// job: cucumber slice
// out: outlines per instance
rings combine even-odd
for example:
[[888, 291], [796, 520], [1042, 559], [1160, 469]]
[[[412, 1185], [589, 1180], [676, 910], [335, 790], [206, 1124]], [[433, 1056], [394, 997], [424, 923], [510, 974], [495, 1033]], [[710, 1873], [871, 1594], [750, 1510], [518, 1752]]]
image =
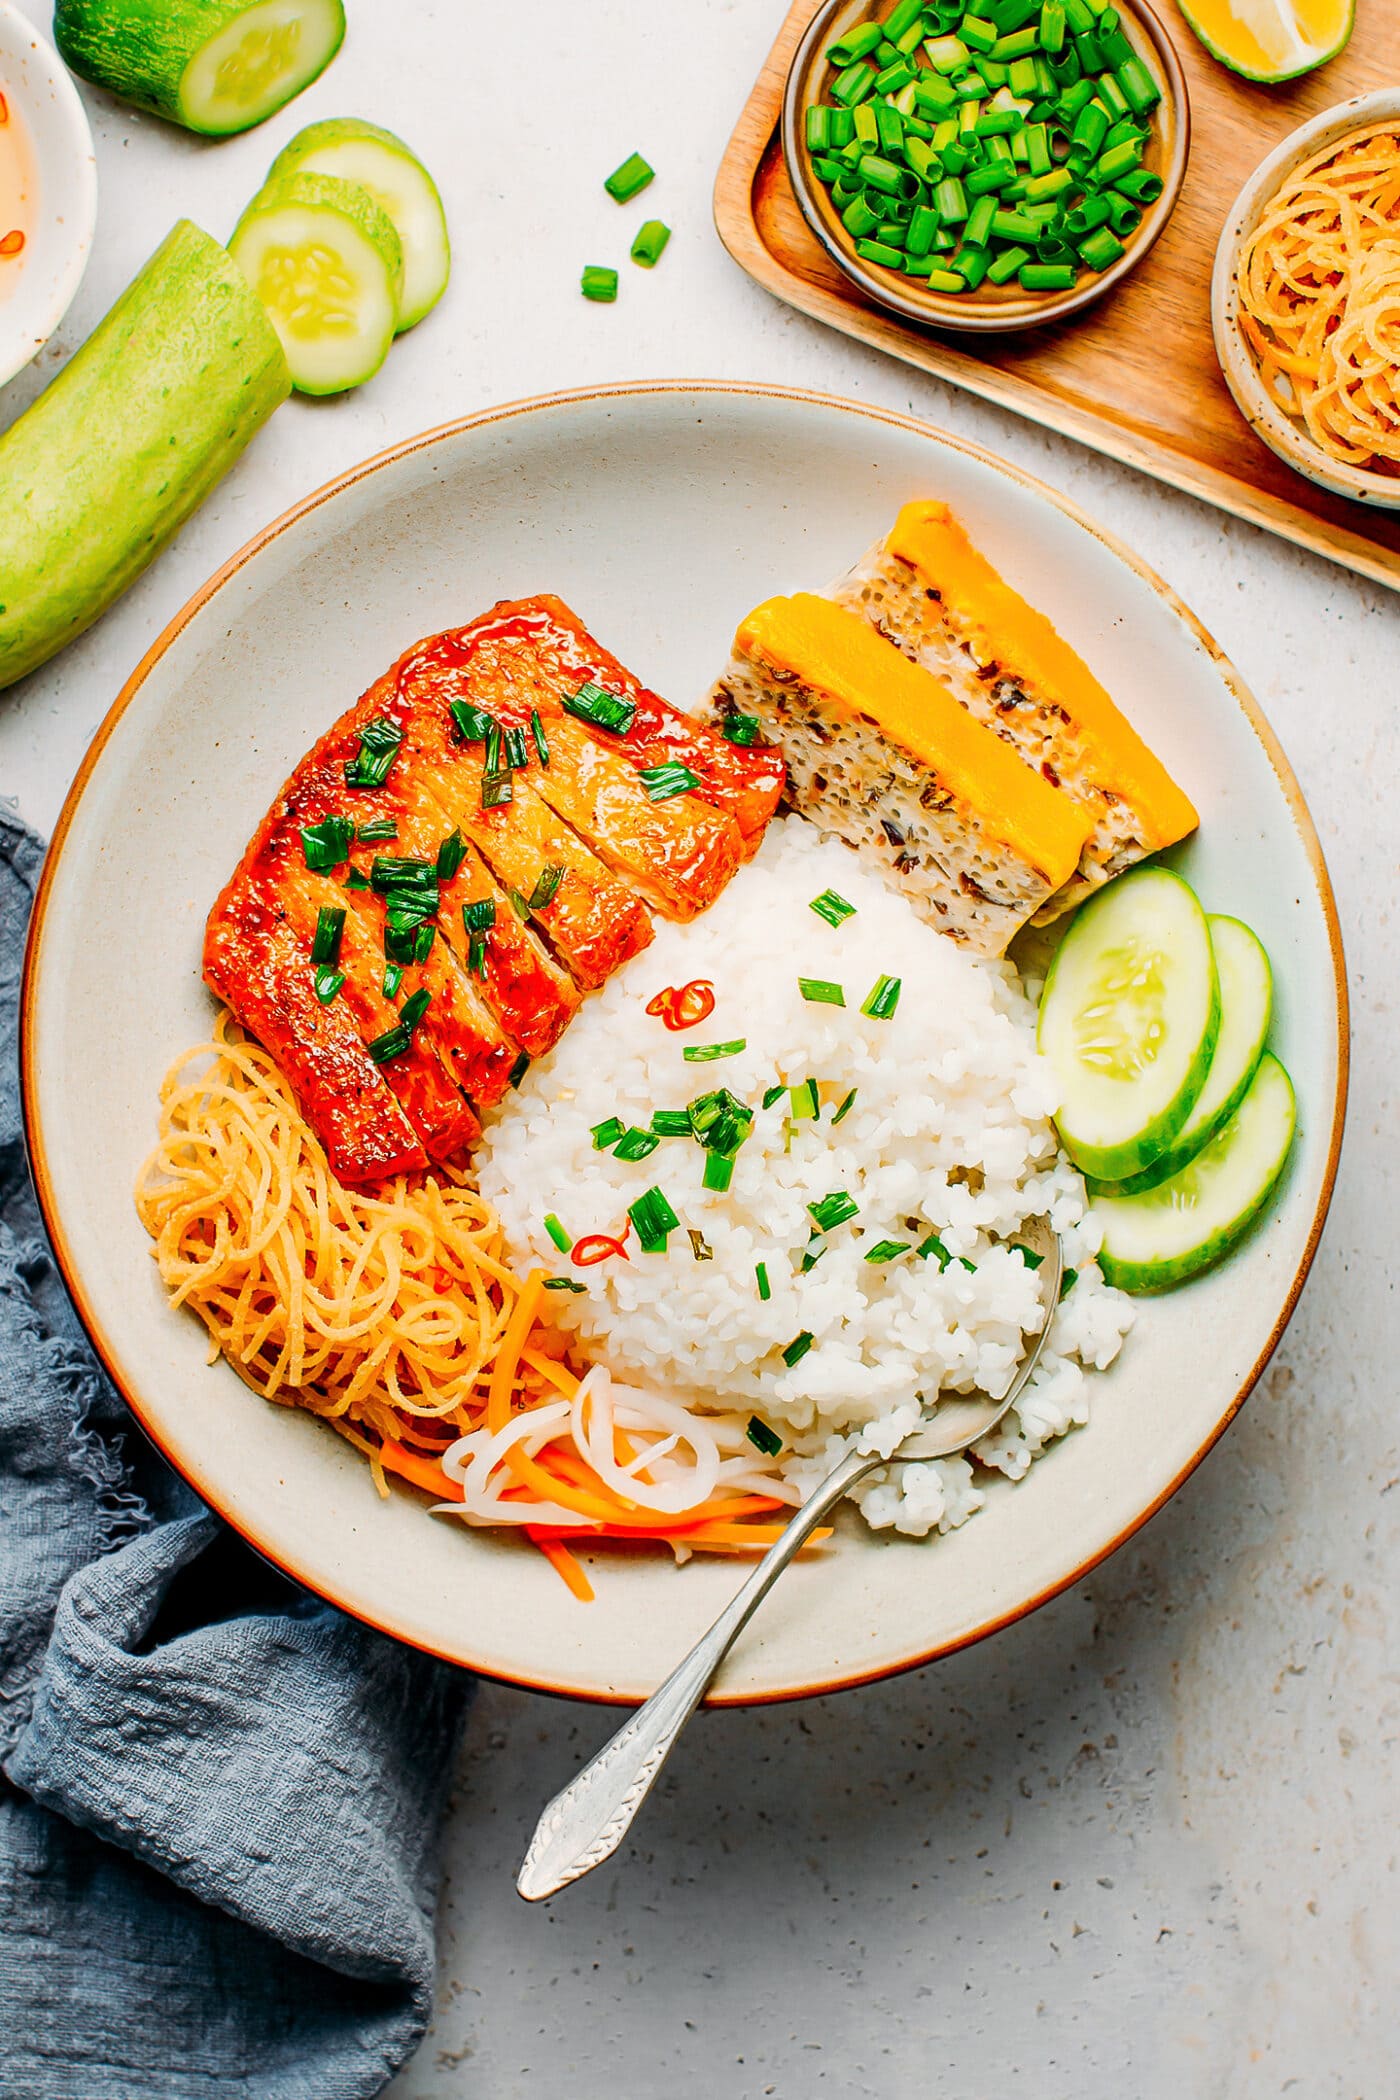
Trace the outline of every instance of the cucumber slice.
[[1039, 1009], [1038, 1041], [1059, 1082], [1061, 1106], [1055, 1120], [1066, 1150], [1085, 1174], [1100, 1182], [1119, 1182], [1150, 1166], [1166, 1152], [1181, 1131], [1205, 1083], [1221, 1020], [1218, 977], [1205, 915], [1189, 885], [1164, 867], [1140, 867], [1108, 884], [1078, 911], [1052, 962]]
[[334, 119], [310, 125], [296, 135], [274, 160], [267, 179], [270, 185], [301, 171], [329, 174], [362, 185], [392, 220], [403, 245], [404, 285], [396, 332], [403, 332], [423, 318], [443, 295], [450, 274], [450, 243], [442, 201], [430, 175], [404, 142], [391, 132], [359, 119]]
[[1266, 952], [1252, 930], [1236, 919], [1212, 914], [1207, 920], [1220, 983], [1221, 1009], [1220, 1030], [1205, 1084], [1177, 1138], [1154, 1164], [1132, 1178], [1113, 1184], [1091, 1183], [1091, 1194], [1128, 1194], [1144, 1193], [1177, 1173], [1218, 1133], [1246, 1095], [1264, 1049], [1272, 1011], [1272, 975]]
[[56, 0], [53, 39], [72, 70], [138, 108], [149, 110], [196, 133], [221, 137], [251, 128], [282, 107], [321, 73], [340, 47], [346, 30], [342, 0]]
[[1093, 1211], [1105, 1228], [1099, 1264], [1107, 1281], [1133, 1293], [1160, 1291], [1185, 1281], [1220, 1260], [1237, 1242], [1270, 1198], [1282, 1172], [1295, 1134], [1296, 1108], [1292, 1085], [1282, 1064], [1266, 1051], [1240, 1107], [1221, 1131], [1175, 1176], [1144, 1195], [1100, 1198]]
[[391, 220], [358, 184], [307, 172], [260, 191], [244, 212], [228, 247], [260, 299], [282, 343], [295, 388], [311, 395], [333, 394], [365, 382], [380, 368], [393, 341], [402, 285], [402, 248]]
[[20, 679], [85, 629], [154, 558], [291, 390], [291, 378], [276, 334], [240, 270], [218, 243], [188, 221], [179, 222], [86, 342], [0, 441], [0, 688]]

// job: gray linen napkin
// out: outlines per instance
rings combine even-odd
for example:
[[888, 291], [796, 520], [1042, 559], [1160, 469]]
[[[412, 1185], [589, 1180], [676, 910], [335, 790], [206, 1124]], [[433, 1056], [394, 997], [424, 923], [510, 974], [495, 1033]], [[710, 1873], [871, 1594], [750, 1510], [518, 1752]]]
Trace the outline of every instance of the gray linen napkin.
[[421, 2039], [430, 2006], [438, 1824], [471, 1680], [367, 1630], [274, 1574], [206, 1511], [136, 1432], [84, 1339], [48, 1255], [24, 1164], [16, 1069], [18, 981], [24, 934], [42, 853], [41, 843], [0, 804], [0, 2093], [8, 2100], [361, 2100], [379, 2092]]

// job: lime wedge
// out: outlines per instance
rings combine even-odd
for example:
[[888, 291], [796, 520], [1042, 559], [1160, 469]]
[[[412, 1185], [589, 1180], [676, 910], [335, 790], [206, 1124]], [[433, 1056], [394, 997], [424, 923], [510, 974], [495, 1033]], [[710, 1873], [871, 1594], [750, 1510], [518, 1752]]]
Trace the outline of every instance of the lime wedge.
[[1346, 46], [1354, 22], [1354, 0], [1180, 0], [1182, 14], [1205, 48], [1226, 67], [1249, 79], [1273, 83], [1285, 81], [1325, 64]]

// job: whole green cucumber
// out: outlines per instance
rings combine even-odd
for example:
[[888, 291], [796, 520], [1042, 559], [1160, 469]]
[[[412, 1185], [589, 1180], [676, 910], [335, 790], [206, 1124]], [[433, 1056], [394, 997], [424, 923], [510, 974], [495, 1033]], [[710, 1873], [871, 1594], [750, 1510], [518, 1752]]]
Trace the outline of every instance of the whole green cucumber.
[[278, 337], [260, 303], [226, 250], [192, 223], [181, 220], [83, 346], [0, 441], [0, 688], [28, 674], [88, 627], [156, 556], [291, 390], [291, 379]]
[[249, 129], [282, 107], [321, 73], [339, 48], [345, 33], [343, 0], [55, 0], [54, 41], [72, 70], [131, 104], [203, 135], [223, 136]]

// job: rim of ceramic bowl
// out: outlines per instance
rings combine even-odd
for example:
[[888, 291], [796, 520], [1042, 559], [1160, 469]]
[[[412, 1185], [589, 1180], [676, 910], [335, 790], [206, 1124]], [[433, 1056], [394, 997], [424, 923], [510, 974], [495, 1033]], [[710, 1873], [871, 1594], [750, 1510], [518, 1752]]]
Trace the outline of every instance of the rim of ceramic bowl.
[[1270, 725], [1230, 660], [1174, 591], [1150, 566], [1057, 490], [980, 446], [912, 415], [795, 387], [736, 381], [669, 379], [625, 382], [558, 392], [486, 408], [411, 437], [339, 474], [268, 524], [212, 574], [161, 632], [122, 687], [92, 741], [62, 807], [36, 891], [24, 961], [20, 1005], [20, 1068], [23, 1121], [35, 1189], [61, 1274], [92, 1346], [147, 1436], [208, 1505], [258, 1553], [303, 1587], [386, 1634], [447, 1661], [522, 1688], [603, 1705], [629, 1703], [594, 1685], [492, 1668], [409, 1637], [390, 1619], [332, 1589], [291, 1552], [228, 1514], [217, 1481], [175, 1460], [128, 1378], [83, 1280], [57, 1199], [38, 1102], [36, 1011], [50, 897], [76, 813], [112, 733], [159, 661], [219, 591], [233, 582], [268, 545], [356, 484], [416, 453], [477, 428], [571, 406], [673, 395], [714, 395], [815, 406], [933, 440], [985, 465], [1045, 502], [1101, 544], [1155, 593], [1203, 647], [1269, 758], [1313, 872], [1331, 954], [1337, 1015], [1336, 1078], [1321, 1182], [1306, 1241], [1268, 1337], [1228, 1406], [1174, 1479], [1105, 1544], [1079, 1559], [1072, 1570], [1011, 1607], [997, 1608], [968, 1632], [879, 1666], [761, 1692], [727, 1693], [722, 1682], [706, 1695], [705, 1705], [763, 1705], [850, 1689], [915, 1670], [1014, 1624], [1080, 1581], [1128, 1540], [1173, 1496], [1217, 1442], [1252, 1391], [1289, 1323], [1310, 1269], [1331, 1202], [1339, 1160], [1349, 1075], [1348, 996], [1340, 926], [1326, 861], [1302, 790]]
[[941, 294], [864, 265], [822, 185], [813, 178], [802, 133], [805, 110], [814, 99], [823, 47], [839, 17], [863, 18], [874, 12], [869, 0], [824, 0], [804, 33], [791, 62], [784, 89], [780, 129], [785, 168], [804, 221], [843, 275], [874, 303], [916, 323], [962, 333], [1011, 333], [1075, 317], [1111, 291], [1143, 260], [1163, 233], [1178, 200], [1189, 156], [1191, 128], [1189, 95], [1185, 74], [1166, 29], [1147, 0], [1117, 0], [1127, 31], [1160, 87], [1172, 121], [1163, 131], [1160, 158], [1154, 169], [1164, 181], [1161, 196], [1144, 210], [1140, 225], [1125, 243], [1125, 252], [1109, 269], [1057, 294], [1030, 294], [1007, 287], [954, 296]]
[[[61, 324], [82, 280], [91, 250], [97, 207], [96, 161], [88, 119], [74, 81], [53, 47], [11, 0], [0, 0], [0, 72], [8, 61], [32, 77], [15, 101], [38, 169], [40, 222], [31, 259], [24, 261], [25, 276], [0, 306], [0, 386], [30, 363]], [[39, 96], [46, 98], [39, 116]]]
[[1276, 189], [1293, 170], [1316, 154], [1375, 128], [1400, 125], [1400, 87], [1389, 87], [1350, 99], [1316, 115], [1290, 133], [1250, 174], [1230, 207], [1217, 246], [1211, 284], [1212, 334], [1222, 375], [1240, 413], [1257, 438], [1296, 472], [1330, 491], [1377, 508], [1400, 509], [1400, 475], [1377, 474], [1329, 458], [1269, 396], [1240, 323], [1236, 267], [1240, 250]]

